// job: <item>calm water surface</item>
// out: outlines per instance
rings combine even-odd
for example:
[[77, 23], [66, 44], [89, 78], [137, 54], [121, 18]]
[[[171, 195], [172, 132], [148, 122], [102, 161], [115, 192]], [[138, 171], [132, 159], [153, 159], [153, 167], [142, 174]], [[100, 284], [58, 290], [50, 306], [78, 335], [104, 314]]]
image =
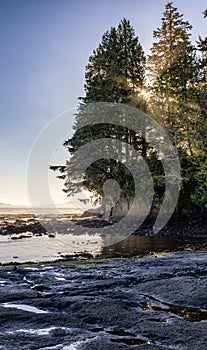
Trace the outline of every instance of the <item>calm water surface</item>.
[[[26, 234], [27, 238], [23, 238], [14, 240], [11, 235], [0, 235], [0, 263], [19, 262], [36, 261], [34, 262], [45, 261], [50, 261], [62, 258], [69, 255], [89, 253], [95, 256], [112, 257], [125, 257], [167, 251], [172, 251], [195, 248], [206, 247], [207, 239], [195, 238], [187, 238], [167, 237], [155, 236], [151, 237], [141, 236], [130, 236], [123, 240], [113, 245], [104, 247], [102, 237], [98, 234], [87, 234], [87, 233], [79, 235], [57, 233], [55, 237], [52, 238], [47, 235], [40, 236], [35, 236], [28, 232]], [[15, 224], [16, 220], [21, 220], [25, 222], [34, 220], [34, 216], [31, 211], [25, 213], [25, 210], [20, 209], [15, 211], [9, 210], [0, 211], [0, 227], [6, 223], [9, 225]]]

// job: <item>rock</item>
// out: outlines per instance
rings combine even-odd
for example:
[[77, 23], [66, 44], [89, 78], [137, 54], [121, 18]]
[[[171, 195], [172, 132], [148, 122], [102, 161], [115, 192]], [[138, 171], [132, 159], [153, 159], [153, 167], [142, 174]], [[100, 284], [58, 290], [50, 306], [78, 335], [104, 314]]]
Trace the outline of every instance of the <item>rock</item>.
[[[3, 281], [0, 290], [0, 320], [1, 324], [0, 337], [0, 343], [3, 348], [13, 350], [50, 348], [59, 349], [76, 347], [80, 350], [91, 350], [95, 349], [108, 350], [147, 349], [151, 350], [158, 349], [206, 350], [207, 340], [207, 301], [206, 297], [207, 283], [207, 255], [203, 252], [187, 251], [167, 254], [167, 256], [151, 255], [142, 259], [135, 258], [114, 260], [73, 260], [60, 263], [20, 266], [14, 268], [2, 267], [0, 271], [0, 281]], [[34, 306], [32, 310], [24, 310], [28, 306]]]
[[50, 232], [49, 234], [48, 232], [48, 237], [51, 238], [55, 238], [56, 234], [57, 233]]

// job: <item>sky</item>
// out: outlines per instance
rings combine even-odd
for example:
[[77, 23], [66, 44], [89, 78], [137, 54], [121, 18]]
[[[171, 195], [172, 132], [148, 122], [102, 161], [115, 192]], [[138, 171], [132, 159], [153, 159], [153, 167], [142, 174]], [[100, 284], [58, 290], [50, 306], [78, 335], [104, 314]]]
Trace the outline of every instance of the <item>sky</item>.
[[[84, 79], [85, 67], [92, 52], [98, 45], [104, 32], [112, 26], [116, 26], [125, 17], [130, 20], [146, 54], [148, 54], [153, 41], [153, 31], [160, 26], [163, 12], [167, 1], [161, 0], [104, 0], [90, 0], [86, 1], [74, 0], [0, 0], [0, 112], [0, 158], [1, 162], [0, 185], [0, 203], [25, 204], [29, 203], [27, 187], [27, 173], [28, 163], [31, 158], [31, 152], [37, 139], [45, 128], [60, 115], [66, 111], [70, 111], [68, 115], [68, 130], [64, 130], [63, 136], [54, 142], [54, 149], [50, 160], [64, 164], [67, 154], [60, 140], [71, 134], [74, 121], [72, 110], [78, 105], [78, 97], [84, 96]], [[207, 22], [203, 17], [202, 13], [207, 6], [206, 0], [175, 0], [173, 4], [193, 26], [192, 35], [193, 42], [198, 39], [198, 35], [206, 36]], [[54, 201], [60, 203], [68, 200], [61, 190], [63, 184], [53, 175], [49, 175], [49, 185]]]

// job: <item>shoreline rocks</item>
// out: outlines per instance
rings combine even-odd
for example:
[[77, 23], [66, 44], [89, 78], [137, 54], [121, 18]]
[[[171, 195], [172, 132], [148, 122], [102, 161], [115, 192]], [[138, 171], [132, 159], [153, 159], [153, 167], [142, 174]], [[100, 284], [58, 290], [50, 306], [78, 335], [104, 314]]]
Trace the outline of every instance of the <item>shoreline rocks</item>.
[[2, 350], [66, 349], [83, 350], [125, 350], [136, 349], [145, 350], [166, 349], [195, 350], [206, 350], [207, 342], [207, 254], [203, 252], [177, 252], [162, 256], [150, 256], [140, 259], [136, 258], [124, 259], [95, 259], [58, 262], [49, 264], [23, 265], [0, 268], [0, 342]]
[[[19, 219], [10, 225], [9, 220], [4, 222], [0, 228], [0, 235], [8, 236], [16, 235], [23, 236], [18, 238], [24, 238], [26, 233], [32, 234], [37, 236], [46, 235], [52, 236], [57, 232], [68, 233], [68, 227], [67, 220], [60, 221], [54, 220], [51, 216], [50, 223], [45, 226], [50, 227], [51, 231], [48, 232], [42, 223], [35, 219], [27, 221]], [[184, 216], [178, 217], [174, 214], [159, 233], [159, 235], [166, 236], [180, 236], [203, 237], [207, 237], [207, 215], [201, 215], [196, 215]], [[69, 219], [72, 222], [78, 226], [79, 225], [85, 228], [90, 227], [99, 229], [97, 228], [112, 226], [122, 219], [121, 217], [112, 217], [110, 224], [98, 218], [96, 214], [88, 216], [75, 215]], [[145, 236], [154, 236], [153, 228], [156, 218], [152, 216], [148, 216], [140, 226], [134, 231], [133, 235]], [[130, 228], [130, 224], [133, 225], [136, 221], [131, 218], [124, 222], [122, 229]]]

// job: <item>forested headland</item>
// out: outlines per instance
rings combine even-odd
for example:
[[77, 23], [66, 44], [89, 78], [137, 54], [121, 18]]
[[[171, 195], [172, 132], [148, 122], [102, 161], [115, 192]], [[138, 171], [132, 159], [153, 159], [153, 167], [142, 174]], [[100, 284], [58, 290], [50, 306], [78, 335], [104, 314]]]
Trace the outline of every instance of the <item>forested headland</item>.
[[[144, 112], [165, 128], [172, 144], [177, 150], [181, 167], [181, 174], [182, 182], [176, 210], [178, 213], [205, 212], [207, 207], [207, 38], [198, 37], [196, 43], [191, 42], [192, 26], [170, 1], [165, 7], [161, 20], [161, 26], [153, 31], [153, 41], [149, 55], [146, 55], [132, 25], [128, 19], [122, 19], [118, 26], [110, 28], [103, 36], [99, 44], [90, 57], [85, 73], [85, 96], [79, 98], [80, 102], [75, 122], [73, 136], [64, 143], [70, 152], [71, 160], [79, 147], [92, 140], [105, 137], [123, 141], [134, 148], [147, 163], [152, 174], [154, 190], [153, 207], [159, 209], [162, 203], [165, 190], [165, 176], [161, 161], [158, 155], [144, 137], [127, 128], [114, 125], [98, 124], [79, 128], [80, 120], [87, 117], [82, 111], [86, 104], [100, 102], [120, 103], [134, 107]], [[118, 161], [103, 159], [99, 159], [88, 167], [84, 175], [83, 182], [79, 182], [77, 175], [72, 179], [67, 178], [67, 166], [53, 166], [52, 168], [61, 172], [59, 177], [65, 179], [65, 186], [64, 190], [68, 196], [76, 194], [83, 188], [90, 190], [97, 199], [103, 198], [103, 184], [108, 179], [115, 179], [120, 185], [122, 198], [132, 198], [134, 193], [134, 185], [132, 176], [127, 168]], [[206, 20], [207, 9], [201, 15], [201, 20]]]

